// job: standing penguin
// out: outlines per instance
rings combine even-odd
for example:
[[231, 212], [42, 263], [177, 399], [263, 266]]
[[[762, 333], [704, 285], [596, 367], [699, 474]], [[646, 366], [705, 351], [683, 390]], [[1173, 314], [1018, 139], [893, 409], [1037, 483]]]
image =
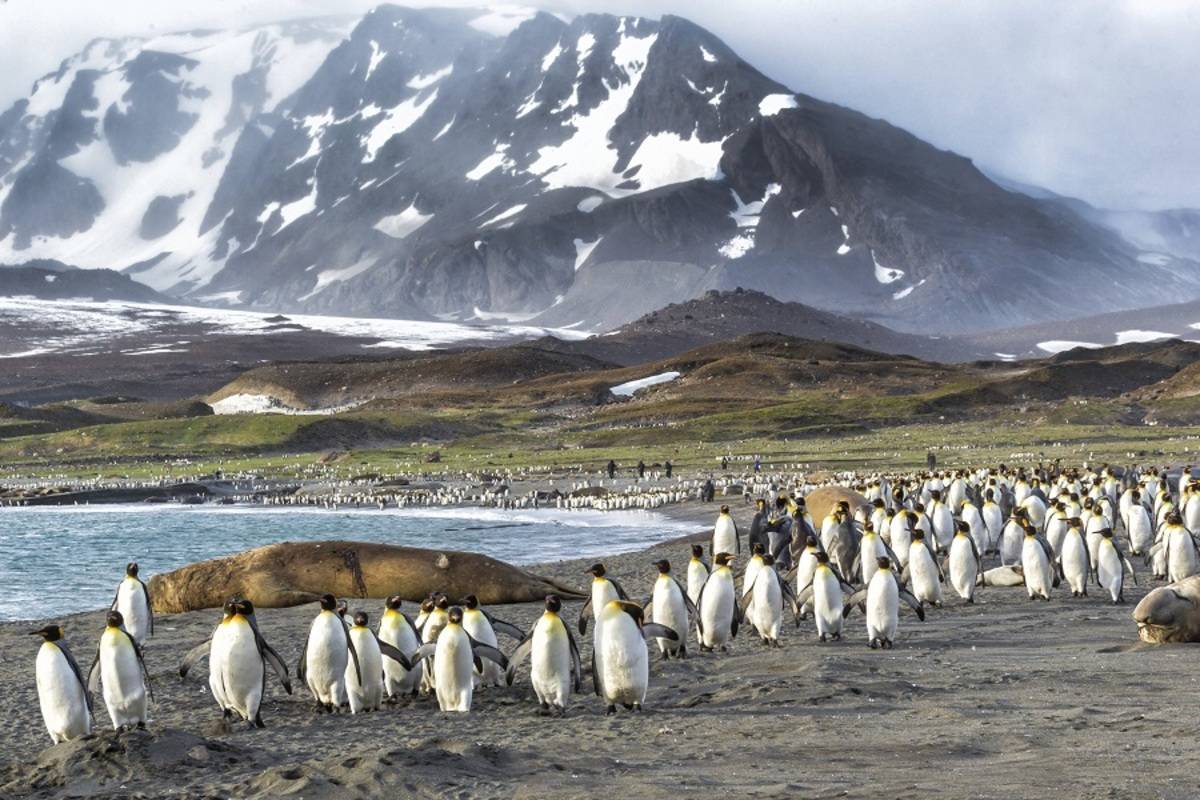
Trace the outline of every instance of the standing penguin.
[[89, 673], [89, 690], [96, 691], [97, 683], [102, 683], [104, 700], [115, 730], [120, 731], [132, 728], [145, 729], [148, 716], [148, 696], [152, 697], [149, 678], [141, 649], [131, 634], [125, 629], [122, 614], [117, 611], [108, 611], [106, 618], [106, 627], [101, 635], [94, 660]]
[[737, 526], [730, 513], [729, 505], [722, 505], [714, 527], [714, 531], [710, 545], [710, 554], [715, 558], [717, 553], [726, 552], [732, 554], [741, 553], [740, 536]]
[[[751, 550], [751, 556], [742, 574], [742, 585], [740, 597], [744, 598], [751, 594], [755, 578], [763, 566], [765, 551], [758, 545], [752, 545]], [[743, 617], [753, 606], [753, 599], [750, 598], [749, 603], [744, 606]]]
[[1091, 573], [1090, 553], [1080, 529], [1081, 520], [1077, 517], [1072, 517], [1068, 522], [1068, 526], [1062, 537], [1061, 546], [1061, 571], [1072, 592], [1073, 597], [1087, 597], [1087, 583]]
[[[799, 622], [799, 607], [788, 583], [782, 579], [774, 565], [774, 559], [768, 554], [763, 557], [763, 565], [756, 575], [749, 591], [743, 594], [739, 611], [755, 629], [766, 646], [779, 647], [779, 636], [782, 626], [783, 605], [786, 598], [792, 608], [798, 625]], [[746, 609], [750, 608], [750, 616], [746, 616]]]
[[360, 684], [362, 675], [357, 653], [349, 634], [349, 627], [339, 613], [337, 600], [330, 594], [324, 594], [320, 600], [321, 610], [311, 624], [298, 664], [298, 675], [307, 685], [315, 698], [318, 711], [332, 712], [347, 701], [345, 677], [348, 664], [352, 661]]
[[719, 648], [724, 651], [729, 640], [734, 637], [741, 621], [731, 566], [732, 557], [727, 551], [716, 554], [714, 569], [702, 589], [698, 603], [697, 626], [700, 652], [709, 652]]
[[463, 610], [457, 606], [447, 609], [447, 623], [437, 636], [436, 642], [424, 644], [417, 652], [416, 662], [433, 657], [434, 688], [440, 709], [444, 712], [470, 712], [474, 690], [474, 674], [477, 667], [482, 672], [481, 658], [488, 658], [507, 670], [508, 662], [504, 655], [494, 647], [474, 641], [462, 626]]
[[901, 578], [906, 584], [911, 577], [912, 593], [922, 602], [937, 606], [942, 604], [942, 594], [941, 583], [944, 579], [944, 574], [933, 553], [933, 549], [922, 530], [916, 529], [913, 533], [913, 539], [909, 552], [909, 559]]
[[985, 499], [981, 514], [987, 532], [988, 546], [985, 553], [996, 553], [999, 549], [1004, 528], [1004, 516], [1002, 508], [996, 501], [995, 489], [989, 488], [984, 491]]
[[856, 606], [866, 601], [866, 621], [869, 647], [874, 648], [892, 649], [898, 628], [899, 604], [901, 600], [914, 609], [921, 622], [926, 618], [920, 601], [900, 585], [894, 574], [889, 557], [879, 557], [877, 564], [878, 568], [868, 586], [852, 594], [846, 601], [844, 615], [848, 615]]
[[1171, 511], [1165, 517], [1165, 524], [1160, 535], [1164, 540], [1166, 556], [1167, 579], [1171, 582], [1176, 582], [1200, 572], [1200, 549], [1191, 533], [1183, 526], [1181, 517], [1177, 511]]
[[[828, 554], [820, 550], [816, 555], [817, 562], [811, 582], [796, 598], [797, 605], [811, 603], [819, 639], [822, 643], [831, 638], [837, 640], [841, 639], [844, 614], [844, 589], [853, 594], [853, 589], [837, 572], [830, 563]], [[878, 569], [878, 558], [876, 558], [871, 575]]]
[[[421, 644], [416, 626], [401, 609], [402, 598], [396, 594], [385, 600], [385, 609], [379, 624], [378, 637], [380, 641], [391, 645], [405, 655], [410, 661]], [[404, 668], [399, 661], [388, 659], [383, 662], [385, 690], [388, 697], [393, 700], [405, 695], [416, 695], [420, 674], [418, 670]]]
[[628, 600], [628, 596], [621, 584], [614, 579], [607, 577], [605, 566], [601, 563], [596, 563], [585, 572], [593, 576], [590, 596], [581, 609], [578, 622], [580, 634], [586, 633], [588, 623], [587, 616], [590, 609], [597, 621], [604, 605], [612, 599]]
[[382, 702], [384, 693], [384, 660], [385, 656], [407, 672], [411, 667], [410, 661], [403, 652], [386, 642], [382, 642], [368, 625], [368, 615], [362, 611], [356, 611], [353, 615], [353, 624], [348, 631], [349, 645], [358, 655], [357, 663], [346, 665], [344, 672], [346, 689], [352, 714], [378, 710]]
[[546, 596], [544, 612], [518, 646], [510, 658], [506, 676], [508, 685], [512, 685], [517, 668], [527, 655], [531, 656], [530, 679], [543, 713], [552, 710], [560, 716], [565, 715], [570, 692], [580, 692], [581, 678], [581, 661], [577, 645], [569, 628], [560, 616], [562, 601], [556, 594]]
[[1028, 595], [1031, 600], [1040, 598], [1049, 602], [1051, 586], [1058, 586], [1058, 578], [1054, 563], [1054, 554], [1048, 542], [1038, 536], [1035, 529], [1030, 525], [1024, 529], [1021, 564]]
[[[481, 608], [477, 598], [473, 593], [464, 597], [463, 626], [474, 641], [499, 649], [497, 633], [502, 632], [518, 641], [523, 638], [523, 633], [512, 624], [495, 618]], [[486, 660], [481, 673], [476, 677], [482, 686], [502, 686], [504, 678], [504, 670], [490, 660]]]
[[663, 638], [657, 640], [663, 658], [686, 658], [686, 642], [684, 638], [689, 626], [689, 615], [695, 612], [696, 608], [681, 585], [671, 574], [671, 567], [668, 560], [662, 559], [654, 563], [659, 573], [654, 585], [650, 601], [651, 617], [654, 621], [679, 633], [677, 639]]
[[58, 625], [50, 625], [29, 634], [42, 637], [43, 642], [38, 652], [35, 664], [35, 674], [41, 712], [48, 731], [55, 744], [88, 735], [92, 732], [92, 699], [78, 666], [63, 636], [63, 628]]
[[694, 606], [699, 598], [700, 592], [710, 573], [709, 563], [703, 557], [703, 546], [695, 543], [691, 548], [692, 554], [688, 564], [687, 577], [687, 593], [690, 601]]
[[229, 599], [223, 607], [223, 618], [212, 636], [209, 660], [209, 686], [226, 719], [236, 713], [253, 727], [264, 728], [260, 708], [266, 684], [266, 668], [269, 663], [289, 695], [292, 690], [286, 667], [278, 655], [267, 643], [259, 631], [251, 601], [242, 599]]
[[[644, 623], [642, 607], [626, 601], [612, 600], [605, 604], [597, 621], [597, 645], [593, 650], [592, 670], [594, 690], [607, 706], [606, 714], [614, 714], [618, 703], [633, 711], [641, 711], [647, 691], [649, 673], [646, 637], [678, 639], [678, 633], [658, 623]], [[732, 600], [732, 577], [729, 578], [730, 599]]]
[[974, 596], [977, 586], [977, 580], [981, 570], [981, 560], [977, 543], [971, 533], [967, 523], [959, 521], [957, 530], [951, 545], [947, 564], [951, 585], [960, 596], [969, 603], [974, 603]]
[[1107, 528], [1100, 531], [1101, 540], [1098, 549], [1096, 572], [1098, 584], [1110, 595], [1113, 604], [1124, 603], [1123, 586], [1126, 570], [1136, 585], [1136, 575], [1132, 565], [1113, 539], [1113, 531]]
[[147, 638], [153, 635], [154, 625], [153, 615], [148, 588], [138, 575], [140, 566], [135, 562], [130, 562], [126, 568], [126, 575], [118, 587], [109, 609], [121, 612], [125, 624], [125, 628], [141, 648]]

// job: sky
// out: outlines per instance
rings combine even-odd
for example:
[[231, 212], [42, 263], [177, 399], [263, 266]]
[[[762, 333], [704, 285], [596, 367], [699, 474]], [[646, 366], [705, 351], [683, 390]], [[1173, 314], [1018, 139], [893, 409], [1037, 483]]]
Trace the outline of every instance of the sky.
[[[548, 0], [530, 4], [552, 11], [685, 16], [715, 33], [757, 69], [797, 91], [845, 105], [896, 124], [940, 147], [966, 155], [987, 171], [1112, 208], [1200, 207], [1200, 0], [739, 0]], [[215, 0], [189, 3], [173, 0], [0, 0], [0, 110], [27, 92], [31, 82], [96, 36], [140, 35], [200, 27], [240, 26], [280, 19], [336, 13], [361, 13], [377, 4], [371, 0]], [[478, 1], [434, 0], [415, 5], [489, 5]]]

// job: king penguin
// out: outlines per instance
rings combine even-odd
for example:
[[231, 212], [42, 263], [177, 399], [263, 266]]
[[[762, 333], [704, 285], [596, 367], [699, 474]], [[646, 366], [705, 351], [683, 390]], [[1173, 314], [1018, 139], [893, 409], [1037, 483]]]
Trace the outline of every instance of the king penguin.
[[[597, 621], [598, 645], [593, 651], [592, 669], [594, 689], [606, 705], [608, 714], [614, 714], [618, 703], [633, 711], [641, 711], [649, 684], [647, 637], [678, 639], [678, 633], [658, 623], [643, 623], [643, 611], [641, 605], [619, 600], [607, 602]], [[732, 601], [732, 584], [730, 597]]]
[[[387, 598], [384, 611], [380, 619], [378, 633], [379, 640], [393, 646], [411, 660], [421, 643], [415, 623], [401, 610], [402, 599], [398, 594]], [[383, 662], [385, 692], [389, 699], [393, 701], [405, 695], [416, 695], [420, 672], [414, 669], [407, 669], [394, 659], [388, 659]]]
[[119, 585], [109, 609], [119, 611], [125, 621], [125, 629], [141, 647], [154, 632], [154, 621], [148, 586], [139, 578], [139, 565], [135, 562], [130, 562], [126, 568], [126, 575]]
[[440, 708], [443, 712], [470, 712], [473, 698], [475, 669], [482, 671], [481, 658], [491, 659], [503, 669], [507, 669], [508, 663], [504, 655], [494, 647], [474, 641], [462, 626], [463, 612], [459, 606], [448, 608], [446, 624], [438, 634], [436, 642], [423, 644], [413, 663], [432, 657], [435, 692]]
[[727, 644], [736, 634], [741, 621], [731, 566], [733, 556], [726, 552], [720, 552], [715, 559], [714, 569], [702, 589], [698, 604], [697, 624], [700, 652], [710, 652], [718, 648], [725, 650]]
[[106, 626], [101, 635], [94, 660], [89, 673], [89, 689], [94, 692], [102, 683], [104, 700], [115, 730], [120, 731], [133, 728], [144, 729], [148, 718], [148, 698], [152, 698], [149, 676], [141, 649], [134, 638], [125, 628], [122, 614], [118, 611], [108, 611], [106, 618]]
[[684, 636], [689, 627], [689, 617], [695, 613], [696, 608], [679, 582], [671, 573], [671, 566], [669, 560], [663, 559], [653, 563], [659, 573], [653, 587], [651, 599], [644, 606], [649, 605], [651, 610], [651, 619], [679, 633], [677, 639], [657, 638], [660, 651], [664, 658], [686, 658], [686, 643]]
[[315, 699], [319, 711], [332, 712], [347, 702], [345, 676], [348, 664], [352, 661], [361, 683], [361, 672], [357, 653], [350, 638], [348, 625], [339, 613], [337, 599], [331, 594], [324, 594], [320, 600], [320, 610], [312, 622], [298, 662], [298, 675], [307, 684]]
[[266, 668], [269, 663], [290, 695], [292, 690], [286, 667], [278, 655], [267, 643], [259, 631], [251, 601], [242, 599], [229, 599], [223, 609], [223, 618], [212, 637], [209, 659], [209, 680], [210, 688], [226, 719], [236, 714], [253, 727], [264, 727], [260, 710], [266, 683]]
[[562, 601], [556, 594], [546, 596], [544, 613], [534, 624], [510, 657], [506, 676], [508, 685], [512, 686], [517, 668], [527, 655], [531, 657], [530, 678], [542, 712], [565, 715], [571, 691], [579, 693], [581, 684], [581, 661], [578, 647], [570, 630], [561, 617]]
[[79, 668], [63, 636], [63, 628], [58, 625], [50, 625], [29, 634], [39, 636], [44, 640], [36, 657], [35, 674], [40, 706], [44, 721], [51, 738], [55, 744], [88, 735], [92, 732], [92, 699]]

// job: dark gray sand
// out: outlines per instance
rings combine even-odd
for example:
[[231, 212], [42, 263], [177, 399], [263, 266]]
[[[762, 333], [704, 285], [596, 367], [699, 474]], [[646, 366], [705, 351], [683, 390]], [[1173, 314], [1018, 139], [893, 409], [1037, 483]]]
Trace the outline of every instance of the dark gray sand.
[[[646, 711], [607, 717], [594, 694], [577, 695], [566, 719], [540, 717], [523, 669], [514, 688], [479, 691], [470, 715], [441, 714], [430, 697], [364, 715], [317, 715], [304, 688], [289, 698], [272, 679], [263, 708], [266, 730], [225, 729], [208, 691], [206, 661], [182, 684], [174, 672], [181, 654], [211, 633], [218, 610], [161, 617], [146, 654], [157, 699], [149, 732], [115, 735], [97, 697], [98, 736], [51, 747], [38, 708], [32, 668], [39, 640], [24, 634], [41, 623], [0, 624], [0, 797], [417, 797], [678, 798], [735, 793], [746, 797], [1005, 798], [1192, 798], [1200, 795], [1200, 739], [1198, 650], [1191, 646], [1140, 646], [1130, 614], [1144, 587], [1126, 592], [1131, 603], [1114, 607], [1098, 597], [1074, 600], [1060, 590], [1049, 603], [1027, 601], [1023, 588], [982, 589], [975, 607], [950, 599], [923, 623], [905, 612], [894, 651], [868, 650], [861, 614], [849, 618], [845, 642], [818, 644], [811, 623], [785, 630], [782, 649], [767, 649], [743, 630], [728, 654], [694, 655], [684, 662], [652, 660]], [[607, 559], [609, 570], [635, 596], [648, 592], [659, 556], [685, 567], [689, 548], [678, 542]], [[294, 668], [314, 606], [259, 612], [263, 634]], [[69, 641], [86, 670], [104, 619], [99, 611], [64, 619]], [[590, 559], [543, 565], [535, 570], [582, 586]], [[539, 603], [494, 608], [496, 615], [526, 628], [540, 612]], [[351, 601], [377, 618], [382, 602]], [[589, 662], [590, 635], [581, 641], [585, 666]], [[567, 611], [573, 622], [580, 605], [572, 602]]]

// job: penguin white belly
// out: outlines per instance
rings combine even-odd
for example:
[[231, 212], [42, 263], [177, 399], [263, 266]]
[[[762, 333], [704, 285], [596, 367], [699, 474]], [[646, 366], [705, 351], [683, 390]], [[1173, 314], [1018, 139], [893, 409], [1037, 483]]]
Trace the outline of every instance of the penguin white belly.
[[1100, 544], [1103, 538], [1098, 532], [1098, 528], [1086, 534], [1085, 540], [1089, 555], [1089, 562], [1094, 572], [1097, 566]]
[[1046, 538], [1052, 550], [1057, 556], [1061, 554], [1063, 541], [1067, 531], [1067, 524], [1065, 520], [1058, 518], [1054, 518], [1048, 525], [1046, 529]]
[[592, 607], [594, 621], [598, 623], [602, 610], [609, 601], [620, 599], [615, 587], [608, 579], [602, 580], [593, 580], [591, 589]]
[[662, 653], [673, 655], [677, 653], [683, 648], [688, 626], [688, 617], [686, 605], [681, 594], [671, 578], [659, 578], [655, 585], [651, 612], [653, 621], [666, 626], [677, 632], [681, 641], [677, 641], [661, 638], [656, 639]]
[[443, 635], [439, 635], [435, 652], [433, 670], [437, 697], [440, 709], [444, 712], [469, 712], [472, 704], [474, 684], [474, 660], [470, 644], [466, 634], [461, 628], [443, 630]]
[[115, 729], [147, 722], [147, 694], [140, 664], [134, 646], [127, 635], [111, 628], [103, 633], [100, 648], [100, 673], [105, 703]]
[[796, 593], [798, 594], [802, 591], [807, 588], [812, 581], [817, 563], [816, 554], [806, 549], [801, 555], [797, 569], [796, 584]]
[[985, 504], [982, 514], [982, 518], [987, 532], [988, 551], [995, 550], [999, 545], [1004, 527], [1003, 515], [999, 506], [995, 503]]
[[41, 710], [46, 727], [54, 743], [71, 740], [91, 733], [91, 719], [88, 711], [83, 688], [60, 648], [52, 643], [44, 643], [39, 649], [35, 664], [36, 682]]
[[229, 644], [230, 638], [227, 631], [228, 621], [223, 621], [215, 630], [211, 642], [209, 656], [209, 687], [214, 699], [223, 712], [230, 708], [222, 677], [224, 666], [228, 657]]
[[237, 712], [245, 721], [253, 721], [257, 716], [262, 696], [264, 663], [258, 651], [253, 631], [246, 619], [238, 618], [225, 623], [222, 627], [226, 638], [224, 650], [226, 654], [220, 669], [220, 677], [227, 707]]
[[125, 628], [140, 646], [150, 634], [150, 612], [142, 585], [135, 579], [131, 577], [126, 577], [119, 586], [117, 594], [116, 609], [123, 615]]
[[948, 508], [943, 504], [938, 504], [933, 512], [931, 521], [935, 535], [937, 548], [941, 550], [948, 548], [954, 535], [955, 526], [953, 516]]
[[741, 596], [743, 597], [747, 594], [751, 594], [751, 599], [747, 609], [748, 618], [753, 608], [753, 588], [755, 584], [755, 579], [762, 568], [763, 564], [761, 559], [752, 557], [748, 563], [743, 574], [743, 580], [741, 590]]
[[867, 629], [869, 642], [890, 642], [894, 640], [898, 628], [899, 594], [894, 578], [889, 574], [877, 574], [868, 587], [867, 602]]
[[782, 624], [782, 595], [777, 577], [767, 574], [761, 574], [752, 588], [752, 622], [761, 637], [773, 643], [778, 640]]
[[838, 532], [838, 525], [837, 521], [831, 518], [826, 518], [823, 522], [820, 538], [822, 549], [828, 552], [832, 548], [834, 540]]
[[813, 578], [813, 607], [816, 626], [818, 634], [822, 639], [832, 636], [837, 637], [841, 636], [844, 605], [840, 583], [831, 570], [825, 569]]
[[907, 565], [911, 540], [907, 526], [907, 522], [903, 513], [899, 513], [892, 520], [890, 542], [892, 549], [900, 563], [901, 567]]
[[692, 560], [689, 564], [687, 576], [687, 587], [688, 597], [694, 605], [697, 602], [702, 588], [708, 577], [708, 573], [702, 562]]
[[1176, 528], [1168, 533], [1168, 581], [1175, 582], [1197, 573], [1197, 559], [1194, 545], [1189, 533], [1185, 530]]
[[1086, 584], [1088, 576], [1087, 546], [1077, 532], [1069, 532], [1063, 537], [1062, 548], [1062, 571], [1073, 593], [1077, 595], [1086, 594]]
[[572, 678], [569, 638], [563, 622], [557, 618], [544, 617], [538, 622], [534, 631], [531, 652], [531, 684], [540, 703], [565, 708], [570, 696]]
[[735, 601], [732, 576], [725, 569], [726, 575], [717, 574], [710, 577], [702, 598], [702, 605], [700, 612], [703, 628], [701, 643], [706, 647], [711, 648], [724, 646], [732, 637], [731, 628]]
[[[864, 535], [861, 540], [859, 561], [862, 583], [868, 584], [878, 568], [877, 560], [880, 556], [887, 555], [886, 549], [877, 535]], [[854, 576], [847, 576], [847, 580], [854, 580]]]
[[1009, 522], [1004, 526], [1000, 544], [1000, 550], [1001, 564], [1006, 566], [1020, 563], [1022, 559], [1022, 548], [1024, 533], [1020, 525], [1015, 522]]
[[967, 538], [957, 535], [951, 545], [949, 559], [949, 576], [952, 587], [962, 599], [972, 601], [975, 590], [979, 566], [972, 551], [970, 542]]
[[622, 612], [625, 619], [619, 618], [612, 621], [610, 628], [601, 639], [601, 655], [599, 667], [602, 671], [603, 700], [609, 705], [618, 704], [643, 704], [648, 684], [648, 652], [642, 635], [636, 624]]
[[714, 527], [713, 544], [713, 557], [718, 553], [725, 552], [732, 555], [737, 553], [737, 541], [735, 525], [731, 516], [722, 514], [718, 519]]
[[[498, 639], [490, 623], [481, 611], [475, 610], [469, 610], [464, 613], [463, 627], [472, 638], [479, 642], [499, 649]], [[487, 659], [482, 659], [483, 673], [475, 672], [476, 687], [483, 686], [501, 686], [504, 682], [504, 670], [497, 664]]]
[[1200, 533], [1200, 497], [1191, 497], [1185, 506], [1184, 517], [1184, 524], [1190, 531]]
[[[380, 625], [379, 636], [380, 640], [395, 647], [407, 657], [411, 658], [420, 645], [415, 633], [402, 616], [394, 612], [385, 614]], [[407, 670], [399, 663], [389, 658], [384, 660], [383, 665], [386, 693], [390, 698], [412, 693], [415, 689], [420, 676], [420, 670]]]
[[1041, 545], [1036, 539], [1026, 538], [1022, 546], [1022, 564], [1027, 592], [1030, 598], [1037, 597], [1048, 599], [1052, 582], [1050, 571], [1050, 563]]
[[1122, 564], [1116, 549], [1109, 543], [1102, 543], [1098, 550], [1097, 567], [1097, 576], [1098, 582], [1114, 603], [1120, 599], [1122, 591], [1123, 579]]
[[340, 706], [345, 698], [345, 671], [350, 661], [342, 619], [332, 612], [324, 611], [314, 619], [310, 630], [306, 658], [306, 682], [310, 690], [320, 703], [327, 705]]
[[981, 555], [989, 550], [989, 536], [982, 516], [978, 510], [972, 506], [964, 507], [963, 521], [967, 523], [969, 530], [969, 534], [976, 544], [976, 548]]
[[929, 603], [938, 604], [942, 602], [942, 592], [937, 568], [932, 556], [926, 547], [919, 545], [914, 545], [910, 551], [910, 559], [908, 567], [911, 579], [914, 594], [918, 600]]
[[344, 671], [346, 690], [352, 713], [356, 714], [365, 711], [378, 710], [382, 702], [383, 690], [383, 661], [381, 652], [371, 632], [365, 628], [356, 627], [351, 629], [350, 635], [356, 651], [362, 678], [361, 684], [353, 660], [349, 660]]

